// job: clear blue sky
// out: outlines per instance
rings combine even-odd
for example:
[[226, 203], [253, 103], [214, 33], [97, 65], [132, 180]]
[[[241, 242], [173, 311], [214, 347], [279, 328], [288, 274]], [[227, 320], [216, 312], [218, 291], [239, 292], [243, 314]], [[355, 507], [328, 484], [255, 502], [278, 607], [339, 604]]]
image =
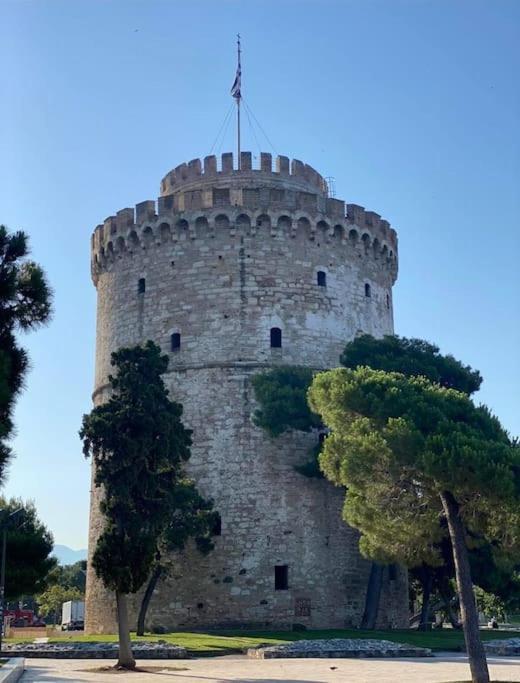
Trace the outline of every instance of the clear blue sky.
[[[55, 290], [55, 316], [50, 326], [24, 338], [34, 365], [16, 412], [18, 434], [6, 494], [32, 498], [58, 542], [77, 548], [87, 544], [89, 473], [77, 434], [82, 414], [90, 409], [95, 339], [95, 291], [89, 275], [89, 238], [95, 225], [121, 208], [158, 196], [160, 177], [177, 164], [208, 153], [231, 101], [229, 93], [235, 70], [235, 33], [243, 35], [243, 94], [278, 152], [302, 159], [336, 180], [337, 196], [381, 213], [399, 231], [400, 272], [394, 300], [397, 333], [426, 338], [482, 371], [485, 381], [478, 399], [488, 404], [514, 434], [519, 434], [519, 292], [520, 216], [519, 55], [520, 3], [515, 0], [367, 0], [345, 1], [307, 0], [191, 1], [129, 0], [1, 0], [0, 9], [1, 106], [0, 111], [0, 222], [30, 233], [34, 258], [43, 265]], [[243, 148], [259, 151], [245, 119]], [[231, 150], [233, 142], [230, 128], [222, 150]]]

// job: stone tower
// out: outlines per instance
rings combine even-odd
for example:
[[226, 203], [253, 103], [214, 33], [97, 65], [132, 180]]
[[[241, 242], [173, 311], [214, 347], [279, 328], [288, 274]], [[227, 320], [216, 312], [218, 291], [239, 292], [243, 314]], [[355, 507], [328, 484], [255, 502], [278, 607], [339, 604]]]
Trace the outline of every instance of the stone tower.
[[[184, 423], [194, 431], [189, 471], [203, 494], [212, 497], [223, 521], [214, 552], [204, 558], [192, 549], [176, 562], [172, 577], [159, 585], [149, 608], [147, 624], [172, 628], [254, 626], [344, 627], [360, 625], [370, 564], [359, 555], [357, 534], [341, 520], [343, 493], [324, 480], [307, 478], [293, 468], [309, 460], [309, 447], [318, 440], [319, 434], [289, 434], [273, 440], [251, 423], [255, 407], [251, 376], [279, 364], [297, 364], [319, 369], [337, 367], [344, 344], [363, 331], [378, 336], [393, 332], [392, 287], [397, 277], [397, 239], [395, 231], [377, 214], [329, 196], [325, 178], [303, 162], [279, 156], [273, 171], [271, 154], [260, 154], [259, 168], [253, 168], [251, 153], [242, 152], [238, 171], [232, 154], [223, 154], [219, 169], [215, 155], [182, 164], [163, 177], [159, 201], [145, 201], [106, 219], [92, 235], [92, 273], [98, 296], [95, 404], [105, 401], [111, 351], [153, 339], [171, 357], [166, 382], [172, 397], [184, 405]], [[380, 626], [407, 626], [407, 582], [404, 570], [386, 569], [379, 620]], [[91, 632], [115, 632], [115, 602], [88, 568], [86, 629]], [[91, 554], [101, 525], [97, 490], [92, 491], [89, 548]]]

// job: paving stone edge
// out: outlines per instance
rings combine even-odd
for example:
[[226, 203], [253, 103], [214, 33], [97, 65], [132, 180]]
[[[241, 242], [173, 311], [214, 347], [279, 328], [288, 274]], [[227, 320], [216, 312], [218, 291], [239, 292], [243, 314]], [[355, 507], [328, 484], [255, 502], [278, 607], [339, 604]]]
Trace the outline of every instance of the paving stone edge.
[[0, 683], [16, 683], [20, 679], [24, 672], [24, 658], [22, 657], [11, 658], [0, 668]]

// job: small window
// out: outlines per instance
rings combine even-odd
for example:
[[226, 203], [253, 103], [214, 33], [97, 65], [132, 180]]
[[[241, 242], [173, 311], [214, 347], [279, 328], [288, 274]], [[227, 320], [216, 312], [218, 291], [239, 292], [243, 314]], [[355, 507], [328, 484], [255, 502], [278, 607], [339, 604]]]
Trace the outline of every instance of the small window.
[[288, 565], [279, 565], [275, 567], [275, 590], [288, 590]]
[[365, 296], [367, 297], [371, 297], [371, 288], [370, 284], [366, 283], [365, 284]]
[[318, 271], [317, 274], [317, 285], [319, 286], [326, 287], [326, 273], [323, 271]]
[[181, 346], [181, 337], [180, 333], [173, 333], [171, 336], [171, 351], [175, 352], [180, 350]]
[[217, 536], [221, 536], [222, 532], [222, 527], [220, 514], [217, 519], [216, 519], [211, 531], [212, 535]]
[[274, 327], [270, 331], [270, 344], [271, 348], [282, 348], [282, 332], [280, 328]]
[[396, 581], [397, 579], [397, 568], [395, 564], [388, 565], [389, 580], [392, 581]]
[[146, 282], [145, 278], [140, 278], [138, 281], [138, 293], [141, 294], [145, 293], [146, 287]]
[[390, 297], [388, 293], [386, 296], [386, 306], [389, 311], [390, 308]]

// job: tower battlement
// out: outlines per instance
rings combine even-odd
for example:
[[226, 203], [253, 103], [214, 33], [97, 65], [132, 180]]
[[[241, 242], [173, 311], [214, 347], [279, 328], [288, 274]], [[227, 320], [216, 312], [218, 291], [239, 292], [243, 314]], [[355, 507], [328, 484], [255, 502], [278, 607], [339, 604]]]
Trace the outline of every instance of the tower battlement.
[[294, 186], [327, 195], [328, 189], [326, 181], [315, 169], [299, 160], [295, 159], [291, 160], [287, 156], [278, 155], [275, 160], [275, 167], [273, 171], [273, 159], [271, 154], [262, 152], [254, 165], [252, 152], [240, 152], [240, 170], [233, 153], [223, 153], [220, 158], [220, 169], [217, 165], [217, 157], [213, 155], [207, 156], [202, 160], [197, 158], [185, 163], [181, 164], [167, 174], [161, 181], [161, 196], [175, 193], [192, 185], [215, 185], [221, 181], [228, 182], [230, 177], [235, 181], [247, 183], [254, 179], [255, 184], [260, 181], [289, 183]]
[[334, 243], [364, 257], [371, 256], [396, 277], [397, 273], [397, 234], [381, 216], [360, 206], [327, 196], [325, 181], [313, 168], [296, 160], [291, 161], [291, 175], [288, 157], [277, 157], [277, 171], [273, 173], [271, 154], [261, 154], [261, 170], [251, 170], [251, 153], [243, 151], [241, 171], [233, 169], [232, 154], [222, 154], [222, 171], [216, 171], [216, 157], [205, 157], [204, 173], [199, 159], [180, 165], [162, 181], [160, 188], [174, 191], [160, 196], [157, 201], [147, 200], [139, 203], [133, 208], [122, 209], [95, 228], [91, 244], [92, 272], [95, 283], [99, 273], [116, 255], [182, 240], [210, 240], [223, 231], [234, 241], [237, 237], [307, 239], [319, 244]]

